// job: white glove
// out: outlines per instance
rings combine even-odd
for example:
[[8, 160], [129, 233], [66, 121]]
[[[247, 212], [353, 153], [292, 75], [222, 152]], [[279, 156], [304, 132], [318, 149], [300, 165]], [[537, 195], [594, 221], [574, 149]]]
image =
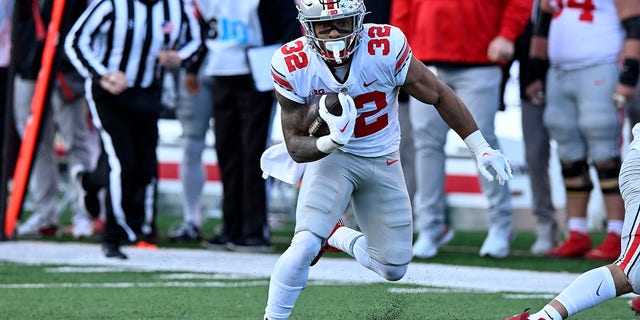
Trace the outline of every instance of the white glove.
[[349, 96], [343, 93], [339, 93], [338, 98], [343, 109], [340, 116], [336, 116], [332, 114], [327, 110], [324, 97], [320, 100], [319, 115], [326, 123], [330, 131], [329, 137], [337, 144], [341, 146], [347, 144], [352, 137], [355, 125], [355, 120], [357, 116], [357, 111], [353, 99]]
[[488, 144], [480, 132], [481, 131], [475, 131], [463, 140], [464, 141], [477, 159], [477, 164], [479, 172], [488, 180], [493, 182], [494, 178], [487, 168], [492, 167], [496, 172], [495, 178], [497, 179], [500, 185], [504, 185], [505, 181], [513, 179], [512, 169], [511, 168], [509, 162], [503, 154], [498, 150], [492, 149]]

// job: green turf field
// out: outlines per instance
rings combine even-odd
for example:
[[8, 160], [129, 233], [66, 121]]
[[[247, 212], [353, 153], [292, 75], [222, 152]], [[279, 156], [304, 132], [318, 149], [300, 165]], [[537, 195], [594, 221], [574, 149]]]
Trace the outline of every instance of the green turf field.
[[[176, 271], [145, 271], [109, 266], [30, 265], [2, 262], [2, 248], [0, 245], [0, 319], [261, 319], [267, 296], [268, 277], [236, 278], [222, 274]], [[410, 319], [502, 319], [527, 307], [540, 308], [554, 293], [543, 294], [519, 293], [517, 280], [513, 284], [514, 292], [474, 292], [466, 290], [392, 283], [336, 283], [312, 280], [298, 300], [291, 319], [369, 319], [373, 320]], [[477, 253], [486, 232], [457, 232], [454, 240], [442, 249], [438, 257], [428, 260], [415, 260], [419, 264], [430, 263], [526, 270], [538, 270], [580, 273], [603, 264], [579, 259], [557, 260], [530, 256], [527, 250], [533, 240], [533, 234], [521, 232], [514, 241], [512, 256], [503, 260], [480, 258]], [[629, 297], [621, 297], [575, 316], [571, 319], [638, 319], [628, 307]], [[277, 254], [285, 248], [291, 236], [291, 224], [272, 232]], [[198, 244], [173, 244], [165, 241], [166, 234], [161, 234], [160, 248], [187, 248], [198, 250]], [[160, 230], [165, 230], [181, 217], [162, 215], [158, 218]], [[205, 234], [209, 237], [218, 221], [208, 220]], [[66, 235], [53, 241], [62, 242], [76, 241]], [[594, 242], [598, 243], [605, 234], [595, 233]], [[346, 255], [338, 253], [326, 256], [349, 259]], [[94, 238], [83, 242], [96, 243]]]
[[[261, 319], [267, 295], [267, 279], [258, 280], [252, 279], [215, 280], [216, 284], [211, 284], [210, 274], [194, 274], [188, 279], [173, 277], [171, 272], [139, 272], [111, 271], [96, 272], [90, 268], [75, 268], [63, 271], [55, 266], [30, 266], [0, 263], [0, 318], [5, 319]], [[469, 292], [392, 284], [366, 284], [332, 285], [325, 283], [311, 282], [299, 298], [291, 319], [369, 319], [373, 320], [410, 319], [500, 319], [527, 306], [536, 308], [542, 306], [547, 299], [524, 298], [506, 293]], [[633, 314], [626, 305], [629, 298], [618, 298], [573, 317], [577, 319], [634, 319]], [[38, 283], [42, 287], [32, 287]]]

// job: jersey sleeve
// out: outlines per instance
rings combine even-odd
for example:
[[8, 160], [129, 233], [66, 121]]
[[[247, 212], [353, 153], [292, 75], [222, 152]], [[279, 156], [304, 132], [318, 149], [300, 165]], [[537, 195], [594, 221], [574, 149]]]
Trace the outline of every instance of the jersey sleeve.
[[94, 1], [89, 6], [74, 24], [66, 37], [64, 49], [70, 61], [83, 77], [89, 77], [98, 78], [107, 72], [106, 68], [101, 62], [91, 44], [93, 38], [105, 24], [111, 24], [113, 13], [113, 8], [110, 1]]
[[[376, 70], [377, 76], [389, 84], [396, 87], [404, 85], [412, 53], [411, 49], [403, 32], [398, 28], [394, 26], [383, 24], [366, 24], [361, 45], [366, 46], [361, 50], [366, 55], [373, 57], [373, 60], [367, 59], [367, 61], [374, 61], [377, 65]], [[367, 67], [371, 66], [362, 65]]]
[[[288, 99], [298, 103], [304, 104], [305, 102], [304, 98], [299, 95], [294, 88], [295, 77], [293, 72], [288, 69], [290, 69], [285, 60], [285, 54], [282, 53], [293, 44], [291, 42], [300, 41], [300, 38], [284, 45], [273, 54], [271, 62], [271, 73], [274, 84], [274, 87], [277, 92]], [[286, 58], [292, 60], [290, 55]]]
[[404, 34], [399, 28], [391, 26], [391, 33], [390, 37], [391, 49], [394, 54], [394, 60], [390, 64], [392, 76], [397, 86], [402, 86], [406, 79], [412, 55], [412, 51]]

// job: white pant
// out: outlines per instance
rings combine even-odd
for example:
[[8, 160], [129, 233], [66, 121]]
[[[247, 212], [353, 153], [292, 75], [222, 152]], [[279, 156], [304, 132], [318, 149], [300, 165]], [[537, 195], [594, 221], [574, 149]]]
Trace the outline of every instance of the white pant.
[[[40, 139], [34, 158], [29, 187], [30, 196], [33, 203], [33, 214], [40, 216], [42, 223], [49, 224], [58, 224], [58, 213], [56, 207], [59, 179], [58, 160], [54, 146], [54, 142], [58, 137], [62, 142], [67, 159], [68, 169], [78, 164], [85, 168], [93, 168], [100, 152], [98, 131], [89, 126], [87, 103], [83, 98], [70, 102], [63, 101], [58, 90], [53, 89], [51, 95], [51, 112], [43, 115]], [[16, 126], [20, 135], [24, 136], [26, 124], [31, 112], [31, 102], [35, 87], [35, 81], [16, 77], [14, 87], [14, 109]], [[78, 201], [72, 201], [72, 208], [73, 214], [86, 214], [85, 209], [79, 208]], [[77, 198], [74, 191], [70, 188], [73, 200]]]

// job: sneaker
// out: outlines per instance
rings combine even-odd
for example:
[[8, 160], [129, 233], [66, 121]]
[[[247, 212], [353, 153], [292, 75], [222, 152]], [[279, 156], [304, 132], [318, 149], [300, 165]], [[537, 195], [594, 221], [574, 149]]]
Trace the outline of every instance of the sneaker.
[[536, 228], [536, 239], [532, 246], [531, 245], [530, 251], [533, 255], [542, 256], [546, 255], [549, 251], [557, 246], [557, 230], [556, 226], [552, 223], [539, 223]]
[[445, 225], [441, 233], [434, 238], [430, 233], [426, 232], [420, 232], [418, 238], [413, 246], [413, 256], [417, 258], [431, 258], [437, 255], [439, 247], [451, 241], [455, 234], [454, 230]]
[[606, 237], [602, 244], [598, 248], [590, 250], [585, 254], [585, 258], [592, 260], [613, 261], [618, 258], [621, 252], [621, 236], [613, 232], [608, 232]]
[[504, 320], [529, 320], [530, 313], [529, 310], [528, 308], [523, 311], [525, 312], [509, 317], [505, 318]]
[[551, 250], [547, 253], [547, 256], [559, 258], [581, 257], [585, 255], [591, 248], [591, 241], [589, 235], [574, 231], [570, 231], [568, 239], [558, 247]]
[[505, 258], [509, 255], [510, 247], [510, 243], [513, 238], [513, 234], [510, 227], [502, 227], [492, 226], [489, 230], [488, 234], [483, 243], [479, 252], [480, 256], [500, 259]]
[[56, 225], [46, 225], [48, 226], [43, 226], [38, 228], [38, 232], [40, 236], [47, 237], [57, 237], [58, 235], [58, 226]]
[[261, 237], [243, 237], [231, 242], [228, 246], [228, 250], [232, 251], [241, 252], [269, 253], [274, 251], [274, 249], [269, 240], [265, 238]]
[[636, 315], [640, 315], [640, 296], [636, 296], [636, 297], [629, 301], [629, 305], [631, 309], [632, 310], [634, 311]]
[[314, 266], [319, 260], [325, 252], [340, 252], [340, 250], [336, 248], [332, 247], [328, 244], [328, 240], [335, 232], [338, 228], [346, 226], [342, 219], [339, 219], [337, 223], [334, 227], [332, 231], [327, 239], [316, 256], [312, 261], [309, 266]]
[[115, 258], [124, 260], [129, 258], [126, 255], [121, 252], [120, 247], [119, 245], [115, 244], [102, 243], [102, 250], [105, 257], [110, 258]]
[[102, 218], [99, 217], [92, 220], [92, 226], [94, 234], [100, 234], [104, 233], [105, 226], [105, 222], [103, 218]]
[[74, 239], [87, 238], [93, 236], [94, 232], [92, 222], [88, 217], [74, 219], [75, 221], [71, 229], [71, 234]]
[[25, 222], [20, 224], [16, 229], [16, 236], [33, 237], [54, 237], [58, 235], [58, 226], [54, 224], [50, 223], [46, 223], [42, 217], [38, 214], [32, 214]]
[[158, 247], [158, 245], [154, 243], [149, 242], [142, 240], [141, 240], [134, 243], [133, 246], [134, 247], [141, 249], [152, 250], [156, 250]]
[[23, 227], [18, 227], [16, 231], [16, 236], [33, 237], [58, 237], [58, 226], [54, 225], [46, 225], [44, 226], [36, 226], [35, 228]]
[[173, 230], [169, 230], [168, 237], [169, 241], [174, 242], [182, 242], [201, 241], [201, 236], [200, 229], [196, 226], [190, 223], [182, 223], [178, 229]]
[[201, 242], [201, 246], [205, 249], [214, 250], [228, 250], [228, 249], [231, 244], [233, 240], [233, 238], [229, 236], [222, 234], [215, 235], [215, 236], [209, 240]]

